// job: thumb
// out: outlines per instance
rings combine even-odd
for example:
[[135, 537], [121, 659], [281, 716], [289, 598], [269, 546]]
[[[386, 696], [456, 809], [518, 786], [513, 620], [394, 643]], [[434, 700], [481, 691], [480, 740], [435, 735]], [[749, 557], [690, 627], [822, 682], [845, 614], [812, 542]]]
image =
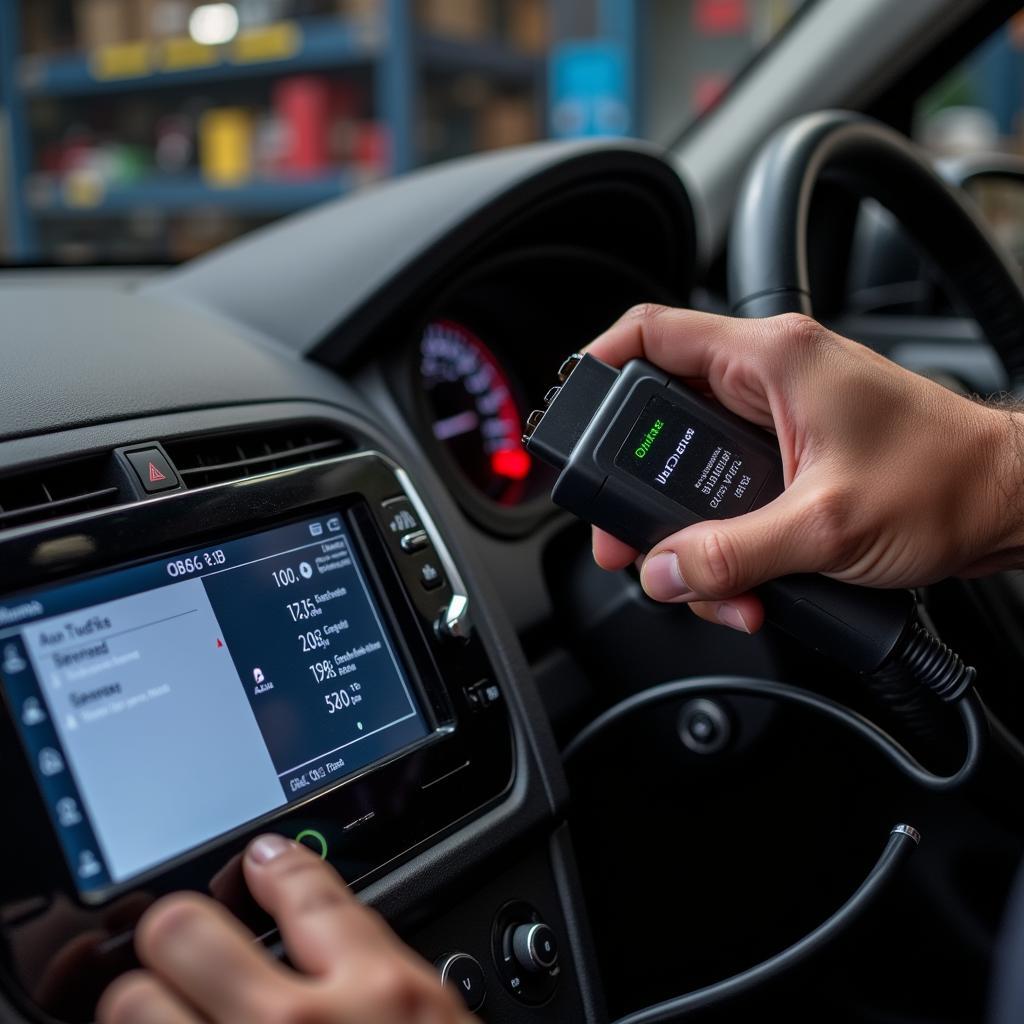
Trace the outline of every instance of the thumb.
[[641, 572], [641, 582], [648, 595], [657, 601], [686, 602], [698, 599], [721, 600], [735, 597], [769, 580], [793, 573], [828, 570], [836, 549], [813, 501], [807, 500], [794, 486], [762, 508], [732, 519], [703, 521], [664, 539], [645, 559]]
[[341, 963], [363, 955], [379, 955], [386, 934], [380, 920], [361, 904], [330, 865], [305, 847], [276, 834], [268, 834], [253, 840], [242, 861], [246, 882], [257, 903], [275, 919], [292, 963], [300, 970], [315, 975], [330, 974]]

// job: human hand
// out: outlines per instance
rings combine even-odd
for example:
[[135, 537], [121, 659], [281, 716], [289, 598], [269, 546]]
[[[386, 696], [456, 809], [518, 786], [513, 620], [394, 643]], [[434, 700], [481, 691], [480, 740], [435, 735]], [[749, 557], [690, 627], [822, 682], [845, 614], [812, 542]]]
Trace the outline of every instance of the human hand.
[[261, 836], [248, 846], [242, 866], [254, 899], [275, 918], [295, 971], [270, 958], [243, 926], [218, 902], [195, 893], [167, 896], [147, 911], [136, 929], [136, 950], [145, 969], [123, 975], [104, 992], [96, 1016], [101, 1024], [291, 1024], [473, 1024], [456, 995], [442, 988], [436, 973], [397, 938], [380, 917], [360, 903], [330, 866], [300, 845], [276, 835]]
[[[771, 503], [737, 518], [697, 523], [665, 539], [644, 557], [640, 581], [654, 600], [689, 603], [698, 616], [746, 632], [756, 632], [765, 618], [761, 602], [751, 589], [770, 579], [799, 572], [819, 572], [845, 581], [885, 588], [921, 585], [955, 574], [974, 575], [1018, 564], [1024, 547], [1023, 423], [1015, 413], [966, 399], [797, 314], [749, 321], [660, 306], [641, 306], [631, 310], [586, 349], [590, 355], [616, 366], [640, 356], [711, 394], [734, 413], [776, 433], [781, 450], [786, 490]], [[604, 569], [621, 569], [637, 558], [638, 552], [595, 528], [594, 557]]]

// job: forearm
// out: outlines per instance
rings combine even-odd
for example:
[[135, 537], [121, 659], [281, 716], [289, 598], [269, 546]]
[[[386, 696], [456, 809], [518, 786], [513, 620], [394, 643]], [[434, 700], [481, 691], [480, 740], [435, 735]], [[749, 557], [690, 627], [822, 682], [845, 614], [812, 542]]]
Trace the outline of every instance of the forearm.
[[963, 514], [970, 521], [975, 521], [982, 532], [978, 539], [978, 557], [963, 568], [959, 575], [974, 576], [1005, 569], [1024, 568], [1024, 407], [1017, 401], [998, 400], [980, 403], [975, 407], [984, 412], [983, 425], [976, 442], [977, 463], [983, 476], [979, 481], [976, 495], [965, 495]]

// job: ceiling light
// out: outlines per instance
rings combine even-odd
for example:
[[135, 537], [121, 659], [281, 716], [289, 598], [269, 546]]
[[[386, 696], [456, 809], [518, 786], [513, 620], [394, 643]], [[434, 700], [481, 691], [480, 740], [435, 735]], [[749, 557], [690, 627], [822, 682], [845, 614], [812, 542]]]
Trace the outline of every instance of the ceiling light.
[[239, 26], [239, 18], [238, 11], [232, 3], [212, 3], [198, 6], [191, 14], [189, 20], [189, 34], [195, 42], [206, 45], [221, 45], [229, 42], [236, 36]]

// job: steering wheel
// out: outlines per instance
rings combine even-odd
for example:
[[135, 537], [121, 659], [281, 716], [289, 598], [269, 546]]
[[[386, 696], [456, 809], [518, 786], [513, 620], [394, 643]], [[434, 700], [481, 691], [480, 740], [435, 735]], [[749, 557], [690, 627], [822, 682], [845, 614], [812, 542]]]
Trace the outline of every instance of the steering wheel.
[[757, 154], [741, 189], [729, 243], [729, 296], [734, 315], [760, 318], [788, 312], [813, 313], [809, 256], [809, 219], [812, 197], [819, 184], [833, 185], [860, 198], [872, 198], [884, 205], [944, 275], [949, 286], [977, 322], [1006, 369], [1011, 390], [1024, 396], [1024, 291], [1012, 261], [991, 236], [967, 197], [947, 184], [932, 167], [928, 156], [903, 136], [874, 119], [846, 111], [822, 111], [800, 117], [775, 132]]
[[[989, 233], [967, 196], [949, 185], [932, 168], [929, 157], [906, 138], [873, 119], [843, 111], [823, 111], [801, 117], [778, 130], [758, 152], [741, 189], [729, 244], [729, 292], [733, 314], [745, 317], [765, 317], [789, 312], [814, 313], [810, 260], [810, 215], [813, 194], [820, 185], [835, 186], [854, 197], [875, 199], [888, 210], [946, 278], [947, 286], [974, 318], [1006, 369], [1011, 392], [1024, 396], [1024, 294], [1017, 269]], [[987, 579], [963, 581], [965, 596], [976, 606], [970, 610], [1000, 628], [1011, 662], [1024, 662], [1024, 574], [1002, 573]], [[940, 879], [940, 905], [956, 906], [955, 888], [951, 879]], [[1024, 902], [1021, 898], [1014, 926], [1024, 936]]]

